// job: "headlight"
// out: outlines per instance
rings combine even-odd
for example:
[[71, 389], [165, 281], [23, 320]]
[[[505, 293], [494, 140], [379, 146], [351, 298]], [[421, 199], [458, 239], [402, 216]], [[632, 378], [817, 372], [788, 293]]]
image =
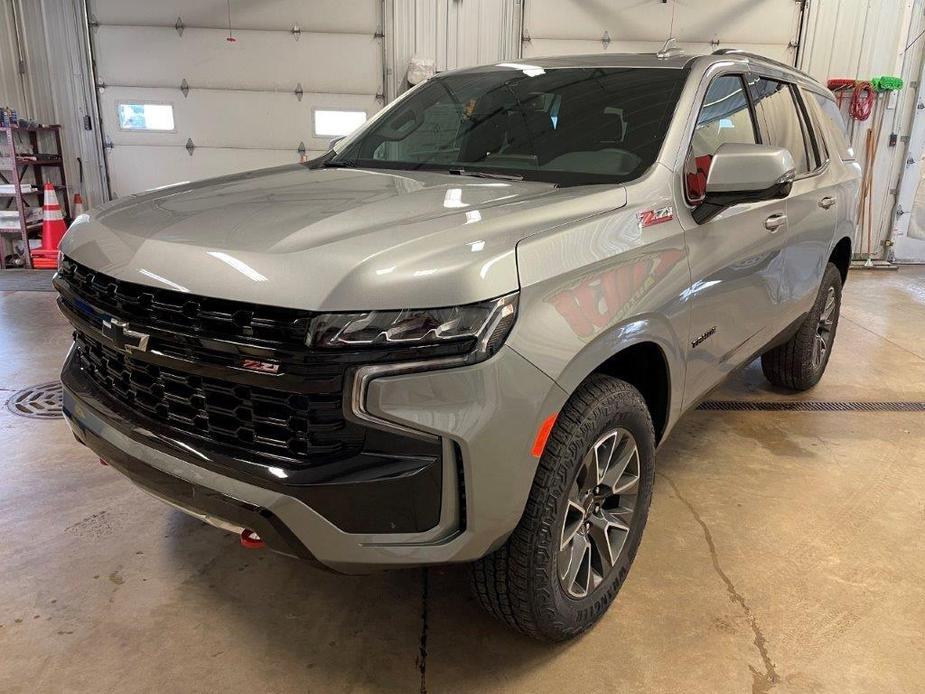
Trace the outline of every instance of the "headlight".
[[311, 320], [307, 343], [311, 347], [323, 349], [331, 348], [350, 349], [384, 347], [411, 347], [452, 343], [471, 342], [474, 354], [485, 359], [500, 348], [516, 319], [517, 293], [480, 303], [447, 308], [321, 314]]

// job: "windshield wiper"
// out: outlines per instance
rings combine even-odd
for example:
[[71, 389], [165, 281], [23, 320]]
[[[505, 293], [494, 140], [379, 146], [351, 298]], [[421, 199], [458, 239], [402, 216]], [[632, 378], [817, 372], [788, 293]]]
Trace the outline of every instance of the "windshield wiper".
[[507, 174], [479, 171], [468, 171], [463, 168], [454, 168], [448, 170], [448, 174], [456, 175], [494, 179], [518, 181], [524, 180], [523, 175]]

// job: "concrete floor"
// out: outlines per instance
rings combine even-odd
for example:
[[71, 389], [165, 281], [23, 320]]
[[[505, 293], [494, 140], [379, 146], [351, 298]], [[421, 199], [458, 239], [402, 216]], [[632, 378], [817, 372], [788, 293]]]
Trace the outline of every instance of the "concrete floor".
[[[240, 548], [235, 538], [188, 518], [141, 493], [72, 440], [63, 422], [19, 418], [0, 410], [0, 692], [364, 692], [510, 692], [912, 692], [925, 691], [925, 414], [863, 413], [691, 412], [659, 453], [659, 472], [648, 528], [633, 570], [613, 609], [593, 631], [573, 643], [550, 648], [507, 631], [479, 611], [458, 568], [388, 573], [369, 577], [338, 577], [287, 558]], [[925, 400], [925, 268], [905, 268], [896, 273], [851, 273], [830, 371], [815, 390], [800, 397], [833, 400]], [[0, 392], [54, 379], [69, 342], [69, 332], [47, 292], [0, 292]], [[777, 400], [754, 363], [721, 388], [716, 398]]]

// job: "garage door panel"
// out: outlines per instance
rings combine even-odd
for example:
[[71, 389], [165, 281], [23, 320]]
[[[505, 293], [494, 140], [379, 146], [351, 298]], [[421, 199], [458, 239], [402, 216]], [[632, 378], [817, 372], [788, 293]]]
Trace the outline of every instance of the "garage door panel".
[[[288, 32], [293, 25], [298, 25], [302, 31], [347, 32], [374, 34], [378, 26], [378, 2], [374, 0], [310, 0], [275, 0], [271, 3], [248, 0], [231, 0], [232, 27], [244, 29], [283, 30]], [[187, 27], [227, 28], [227, 16], [228, 6], [226, 0], [162, 0], [140, 3], [123, 0], [91, 0], [90, 9], [95, 20], [101, 24], [157, 26], [174, 26], [179, 16]]]
[[[311, 150], [326, 150], [331, 137], [314, 137], [313, 119], [314, 109], [344, 109], [364, 111], [369, 118], [382, 107], [373, 96], [306, 93], [300, 102], [293, 94], [247, 91], [230, 91], [191, 89], [185, 99], [178, 89], [158, 89], [134, 87], [108, 87], [100, 95], [101, 113], [105, 130], [113, 144], [184, 146], [190, 137], [197, 146], [284, 149], [296, 150], [301, 141]], [[169, 103], [174, 109], [175, 132], [126, 131], [118, 128], [117, 103]]]
[[730, 42], [734, 36], [735, 42], [751, 44], [788, 44], [798, 31], [800, 4], [791, 0], [711, 0], [706, 7], [701, 3], [678, 3], [675, 18], [675, 34], [689, 41], [709, 42], [715, 40]]
[[299, 42], [279, 32], [261, 31], [240, 31], [234, 44], [226, 41], [227, 33], [216, 29], [187, 29], [181, 38], [173, 28], [134, 26], [103, 26], [97, 28], [94, 35], [98, 77], [103, 84], [157, 87], [178, 87], [185, 78], [191, 87], [293, 91], [300, 82], [304, 91], [350, 93], [375, 95], [379, 93], [381, 81], [381, 49], [379, 40], [370, 35], [303, 34]]
[[[671, 34], [678, 40], [678, 46], [691, 53], [708, 53], [720, 47], [736, 47], [760, 53], [788, 63], [792, 62], [793, 50], [787, 47], [797, 34], [799, 27], [800, 4], [791, 0], [691, 0], [664, 2], [649, 0], [613, 0], [607, 3], [582, 0], [525, 0], [525, 34], [530, 38], [523, 45], [523, 57], [583, 53], [618, 52], [651, 52], [660, 48]], [[606, 32], [609, 42], [602, 42]]]
[[578, 39], [599, 40], [606, 29], [614, 37], [634, 37], [640, 40], [663, 41], [667, 34], [671, 16], [671, 5], [654, 3], [649, 0], [620, 0], [616, 2], [588, 2], [584, 0], [525, 0], [526, 5], [525, 24], [531, 38]]
[[[523, 58], [531, 58], [551, 56], [608, 53], [651, 53], [660, 49], [664, 42], [622, 41], [612, 41], [605, 50], [600, 41], [561, 39], [534, 39], [524, 44]], [[742, 42], [713, 44], [705, 43], [677, 42], [677, 47], [692, 55], [708, 54], [721, 48], [737, 48], [762, 55], [788, 64], [792, 63], [792, 52], [787, 47], [777, 44], [747, 44]]]
[[646, 52], [654, 52], [662, 46], [664, 42], [625, 41], [613, 42], [605, 49], [600, 40], [532, 38], [530, 42], [525, 42], [523, 48], [523, 58], [549, 56], [597, 54], [601, 53]]
[[663, 41], [672, 33], [686, 41], [708, 43], [734, 36], [737, 41], [759, 44], [788, 43], [793, 35], [794, 25], [799, 16], [799, 4], [791, 0], [721, 0], [663, 3], [646, 0], [622, 0], [606, 3], [591, 3], [584, 0], [526, 0], [525, 25], [531, 38], [545, 38], [599, 40], [606, 30], [613, 40]]
[[[119, 175], [112, 180], [113, 193], [118, 197], [155, 187], [238, 172], [299, 162], [297, 152], [265, 149], [249, 149], [197, 148], [191, 157], [183, 147], [133, 146], [116, 146], [108, 154], [110, 165], [118, 170]], [[308, 156], [318, 156], [322, 152], [309, 152]]]

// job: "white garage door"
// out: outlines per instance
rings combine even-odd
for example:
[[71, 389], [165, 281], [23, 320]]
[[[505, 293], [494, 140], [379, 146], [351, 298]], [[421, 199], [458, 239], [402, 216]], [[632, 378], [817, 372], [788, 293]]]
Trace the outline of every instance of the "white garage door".
[[616, 0], [525, 0], [523, 57], [605, 52], [651, 52], [659, 49], [668, 37], [677, 38], [679, 47], [694, 53], [709, 53], [719, 48], [734, 47], [761, 54], [793, 65], [800, 21], [801, 3], [789, 0]]
[[103, 133], [112, 192], [116, 197], [165, 184], [298, 161], [301, 147], [309, 157], [324, 152], [331, 137], [351, 130], [381, 107], [383, 73], [380, 4], [377, 0], [272, 0], [157, 0], [90, 0], [90, 12]]

